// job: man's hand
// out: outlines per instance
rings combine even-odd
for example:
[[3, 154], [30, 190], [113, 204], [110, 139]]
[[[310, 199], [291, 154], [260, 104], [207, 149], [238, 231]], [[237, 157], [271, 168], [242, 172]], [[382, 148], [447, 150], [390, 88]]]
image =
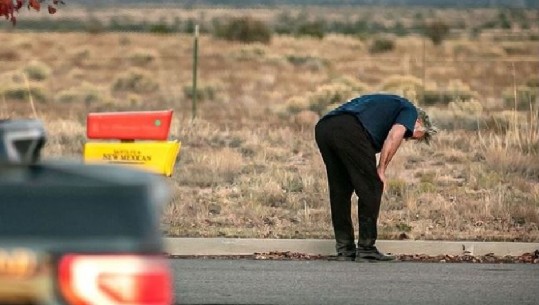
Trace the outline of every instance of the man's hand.
[[385, 172], [380, 168], [378, 168], [377, 172], [380, 179], [383, 184], [383, 192], [387, 191], [386, 190], [386, 179]]

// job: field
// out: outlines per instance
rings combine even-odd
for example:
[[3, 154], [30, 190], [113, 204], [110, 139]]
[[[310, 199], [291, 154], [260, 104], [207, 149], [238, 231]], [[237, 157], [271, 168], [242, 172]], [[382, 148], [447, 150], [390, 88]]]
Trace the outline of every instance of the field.
[[[362, 93], [388, 91], [407, 96], [425, 108], [441, 130], [430, 146], [405, 142], [388, 168], [389, 188], [383, 198], [379, 234], [382, 239], [437, 239], [539, 241], [539, 39], [539, 23], [525, 29], [491, 30], [472, 37], [455, 31], [438, 46], [420, 35], [382, 36], [393, 43], [393, 49], [374, 53], [372, 46], [381, 37], [328, 34], [321, 38], [275, 34], [269, 43], [242, 43], [217, 38], [204, 32], [199, 39], [198, 106], [194, 120], [191, 99], [193, 38], [189, 33], [164, 34], [140, 33], [78, 32], [62, 33], [7, 30], [0, 32], [0, 118], [38, 117], [45, 122], [49, 137], [44, 157], [50, 159], [80, 159], [85, 141], [85, 117], [88, 112], [109, 111], [175, 109], [171, 138], [183, 142], [174, 176], [166, 180], [173, 194], [162, 215], [164, 233], [171, 236], [209, 236], [287, 238], [332, 238], [325, 170], [313, 138], [313, 127], [320, 115], [332, 106]], [[250, 14], [265, 21], [276, 13], [270, 9], [252, 11], [230, 10], [231, 14]], [[215, 10], [185, 11], [179, 9], [168, 13], [182, 17], [218, 14]], [[475, 23], [497, 12], [466, 11]], [[141, 18], [151, 13], [118, 10], [111, 12]], [[448, 10], [445, 14], [458, 18], [460, 12]], [[371, 15], [384, 13], [371, 8]], [[106, 13], [92, 12], [106, 19]], [[406, 12], [403, 17], [414, 16], [414, 12]]]

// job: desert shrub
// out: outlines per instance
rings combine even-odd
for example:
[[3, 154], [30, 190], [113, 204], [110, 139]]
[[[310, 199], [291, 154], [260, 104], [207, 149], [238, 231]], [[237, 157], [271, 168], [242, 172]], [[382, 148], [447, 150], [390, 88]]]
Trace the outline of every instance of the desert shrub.
[[[197, 100], [211, 100], [215, 99], [218, 89], [216, 86], [212, 85], [203, 85], [201, 86], [197, 86], [196, 94]], [[189, 99], [193, 99], [193, 90], [192, 85], [185, 85], [183, 88], [183, 92], [185, 97]]]
[[220, 24], [214, 26], [214, 35], [219, 38], [223, 38], [232, 41], [238, 41], [248, 43], [255, 42], [268, 43], [271, 41], [272, 33], [271, 29], [263, 22], [249, 17], [232, 18], [222, 25]]
[[514, 117], [514, 113], [505, 111], [500, 112], [491, 114], [485, 118], [484, 117], [483, 125], [486, 130], [492, 131], [496, 133], [503, 134], [507, 132], [511, 126]]
[[302, 66], [306, 67], [315, 71], [319, 70], [327, 66], [328, 64], [327, 60], [319, 58], [320, 57], [315, 57], [308, 55], [298, 55], [294, 54], [292, 55], [287, 55], [286, 57], [287, 61], [296, 66]]
[[48, 95], [44, 87], [37, 85], [30, 84], [28, 88], [25, 84], [14, 83], [13, 84], [9, 84], [0, 91], [0, 94], [4, 96], [6, 99], [10, 99], [24, 101], [29, 101], [30, 95], [34, 101], [43, 102], [47, 101]]
[[342, 76], [337, 78], [332, 81], [334, 83], [339, 83], [347, 86], [351, 88], [352, 90], [353, 91], [359, 93], [357, 94], [364, 93], [370, 90], [370, 87], [366, 84], [354, 78], [353, 78], [346, 76]]
[[4, 49], [4, 48], [0, 50], [0, 60], [5, 61], [16, 61], [20, 60], [21, 55], [20, 52], [18, 52], [12, 49]]
[[144, 71], [135, 69], [126, 72], [117, 77], [113, 85], [113, 91], [126, 91], [138, 93], [153, 93], [159, 89], [159, 84], [155, 81], [151, 75]]
[[82, 103], [88, 105], [97, 103], [105, 101], [106, 99], [102, 92], [99, 88], [92, 84], [88, 83], [84, 83], [79, 86], [70, 88], [62, 91], [58, 93], [54, 99], [57, 103], [70, 104]]
[[436, 46], [441, 44], [447, 37], [449, 35], [450, 29], [448, 25], [442, 21], [432, 21], [434, 22], [426, 23], [424, 27], [424, 32], [425, 36], [429, 38], [433, 43]]
[[87, 47], [82, 47], [84, 48], [80, 48], [73, 50], [70, 54], [70, 58], [74, 66], [83, 66], [89, 64], [91, 60], [94, 55], [95, 51]]
[[527, 82], [526, 85], [529, 87], [539, 88], [539, 77], [534, 77], [530, 78]]
[[318, 21], [310, 21], [300, 24], [295, 32], [296, 36], [310, 36], [315, 37], [321, 39], [325, 36], [325, 22], [321, 20], [316, 20]]
[[[503, 91], [503, 102], [505, 107], [509, 109], [514, 109], [516, 105], [516, 110], [530, 111], [530, 109], [539, 110], [539, 97], [538, 93], [539, 89], [531, 87], [525, 86], [520, 86], [516, 88], [516, 96], [515, 95], [515, 88], [509, 88]], [[515, 103], [515, 96], [517, 101]]]
[[423, 104], [426, 105], [448, 104], [452, 101], [459, 100], [470, 100], [476, 96], [470, 92], [464, 92], [454, 91], [443, 89], [439, 89], [437, 90], [425, 90], [423, 94]]
[[399, 179], [389, 179], [387, 187], [387, 191], [389, 196], [392, 197], [396, 197], [400, 200], [404, 200], [403, 199], [406, 194], [407, 188], [407, 184], [405, 180]]
[[273, 27], [275, 31], [280, 34], [286, 34], [298, 36], [310, 36], [319, 38], [323, 38], [328, 30], [325, 19], [312, 20], [306, 12], [300, 12], [297, 16], [293, 16], [287, 12], [283, 12], [277, 16], [273, 23]]
[[460, 80], [451, 80], [447, 85], [442, 88], [426, 88], [423, 93], [423, 101], [422, 101], [424, 105], [446, 105], [453, 101], [469, 101], [477, 97], [477, 93], [471, 90], [469, 86]]
[[373, 54], [389, 52], [395, 49], [395, 43], [393, 40], [386, 38], [376, 38], [371, 44], [369, 47], [369, 53]]
[[161, 22], [154, 24], [150, 25], [149, 30], [149, 32], [156, 34], [169, 34], [174, 32], [174, 29], [170, 26], [167, 24], [163, 22]]
[[238, 60], [256, 60], [261, 59], [265, 57], [267, 51], [265, 47], [259, 43], [254, 43], [247, 45], [243, 46], [238, 50], [233, 51], [230, 55], [234, 58]]
[[483, 107], [481, 103], [479, 101], [475, 100], [471, 100], [467, 101], [457, 100], [458, 101], [453, 101], [448, 104], [448, 109], [456, 113], [460, 112], [463, 113], [467, 113], [476, 115], [480, 115], [483, 111]]
[[526, 43], [512, 42], [508, 42], [501, 45], [507, 56], [508, 55], [525, 55], [529, 54], [529, 45], [525, 44]]
[[414, 76], [410, 75], [393, 75], [385, 79], [380, 86], [381, 91], [389, 92], [397, 94], [411, 98], [416, 98], [422, 91], [423, 85], [422, 80]]
[[51, 73], [51, 69], [49, 66], [42, 62], [38, 61], [31, 61], [27, 66], [23, 68], [23, 72], [27, 75], [30, 80], [41, 81], [42, 81], [48, 78]]
[[86, 31], [91, 34], [98, 34], [102, 33], [106, 30], [106, 26], [100, 20], [93, 16], [91, 16], [87, 22], [84, 25]]
[[305, 186], [304, 182], [301, 177], [298, 173], [290, 173], [288, 174], [284, 174], [283, 178], [285, 178], [280, 181], [281, 185], [281, 188], [285, 191], [289, 193], [296, 192], [301, 192], [304, 190]]
[[154, 62], [157, 56], [153, 50], [136, 50], [129, 54], [128, 57], [130, 63], [136, 66], [144, 66]]
[[278, 110], [279, 114], [285, 117], [297, 114], [304, 111], [311, 111], [320, 116], [340, 104], [350, 99], [368, 91], [369, 87], [363, 83], [349, 77], [339, 77], [328, 84], [320, 86], [313, 92], [307, 95], [295, 96], [288, 99], [284, 107], [280, 107]]
[[475, 131], [485, 126], [487, 117], [483, 115], [483, 106], [479, 101], [475, 100], [466, 101], [458, 100], [449, 103], [447, 109], [436, 109], [436, 111], [430, 111], [431, 118], [439, 128], [449, 130], [457, 130], [459, 129], [471, 131]]
[[349, 86], [341, 83], [334, 83], [326, 85], [320, 87], [308, 97], [309, 108], [308, 110], [315, 112], [320, 115], [325, 114], [330, 106], [342, 103], [347, 100], [355, 96], [356, 94], [353, 89]]
[[288, 113], [292, 114], [296, 114], [309, 108], [309, 101], [307, 97], [303, 96], [294, 96], [288, 100], [286, 104], [287, 104], [286, 109]]

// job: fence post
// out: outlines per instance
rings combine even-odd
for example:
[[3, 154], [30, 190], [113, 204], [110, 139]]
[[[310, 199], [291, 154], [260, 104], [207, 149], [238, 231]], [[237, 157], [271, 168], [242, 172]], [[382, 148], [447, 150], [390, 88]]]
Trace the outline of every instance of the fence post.
[[198, 58], [198, 46], [199, 26], [195, 25], [194, 41], [193, 52], [193, 76], [192, 85], [192, 119], [193, 121], [196, 117], [197, 107], [197, 80]]

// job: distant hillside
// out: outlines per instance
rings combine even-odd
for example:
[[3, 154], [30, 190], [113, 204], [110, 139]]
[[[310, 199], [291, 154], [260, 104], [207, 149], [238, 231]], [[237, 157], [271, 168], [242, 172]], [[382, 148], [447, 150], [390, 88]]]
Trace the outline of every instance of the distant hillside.
[[[153, 0], [151, 5], [170, 4], [185, 6], [212, 5], [237, 7], [254, 6], [302, 5], [314, 5], [333, 6], [354, 5], [387, 6], [419, 6], [463, 8], [464, 7], [497, 7], [520, 8], [539, 8], [539, 0], [461, 0], [457, 1], [451, 0]], [[68, 0], [68, 3], [77, 4], [86, 6], [135, 5], [149, 5], [147, 0]]]

